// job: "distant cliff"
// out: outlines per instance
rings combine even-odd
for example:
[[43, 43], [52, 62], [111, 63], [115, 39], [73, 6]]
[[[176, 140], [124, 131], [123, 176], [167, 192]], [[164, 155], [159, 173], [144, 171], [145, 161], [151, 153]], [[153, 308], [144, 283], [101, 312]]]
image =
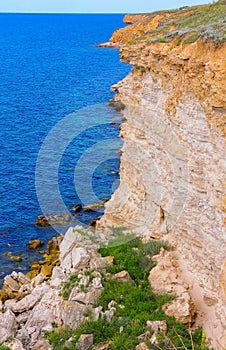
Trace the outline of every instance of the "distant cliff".
[[225, 225], [226, 199], [225, 192], [226, 80], [226, 62], [225, 25], [226, 1], [219, 1], [215, 4], [190, 7], [172, 11], [161, 11], [146, 15], [127, 16], [124, 21], [132, 24], [115, 32], [110, 41], [120, 46], [121, 59], [133, 66], [132, 72], [123, 80], [111, 88], [117, 93], [114, 100], [123, 102], [127, 107], [124, 112], [125, 120], [121, 127], [121, 136], [124, 141], [121, 160], [120, 185], [106, 206], [105, 214], [99, 226], [125, 226], [146, 237], [162, 237], [170, 242], [176, 249], [184, 283], [189, 291], [198, 312], [196, 323], [203, 324], [207, 338], [211, 339], [214, 347], [222, 350], [226, 348], [226, 248]]

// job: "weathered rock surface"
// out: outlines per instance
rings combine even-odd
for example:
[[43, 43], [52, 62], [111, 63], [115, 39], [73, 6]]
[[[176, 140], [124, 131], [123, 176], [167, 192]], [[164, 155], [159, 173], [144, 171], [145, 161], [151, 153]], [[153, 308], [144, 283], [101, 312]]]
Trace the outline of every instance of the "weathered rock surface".
[[[184, 44], [177, 46], [174, 41], [170, 43], [140, 43], [121, 46], [121, 59], [135, 67], [129, 75], [111, 89], [117, 93], [115, 100], [127, 105], [124, 114], [126, 121], [121, 124], [121, 136], [124, 142], [122, 150], [120, 173], [120, 185], [105, 206], [105, 215], [97, 224], [97, 228], [116, 226], [130, 227], [135, 233], [148, 237], [161, 238], [169, 241], [178, 253], [178, 260], [183, 273], [181, 278], [188, 287], [190, 295], [197, 310], [199, 322], [204, 325], [206, 336], [212, 339], [214, 348], [224, 348], [226, 342], [225, 265], [226, 240], [225, 233], [225, 160], [225, 146], [226, 80], [225, 76], [226, 66], [226, 43], [217, 46], [209, 41], [205, 43], [201, 39], [189, 45]], [[115, 33], [112, 41], [125, 43], [139, 35], [139, 27], [144, 33], [144, 24], [136, 22], [134, 31], [123, 29]], [[180, 301], [186, 304], [187, 295]], [[160, 18], [155, 18], [157, 24]]]
[[2, 344], [10, 338], [15, 336], [17, 329], [17, 323], [15, 315], [9, 310], [8, 309], [5, 313], [1, 313], [0, 316], [0, 345]]
[[94, 212], [99, 210], [104, 207], [104, 205], [108, 200], [108, 198], [103, 198], [101, 201], [96, 203], [90, 204], [84, 207], [83, 210], [87, 212]]
[[90, 348], [93, 344], [94, 338], [93, 334], [81, 334], [81, 335], [78, 341], [77, 346], [78, 350], [89, 350]]
[[169, 303], [164, 305], [163, 309], [168, 316], [174, 316], [178, 321], [188, 325], [194, 323], [197, 311], [192, 300], [188, 288], [188, 284], [186, 287], [182, 278], [183, 274], [179, 266], [178, 259], [175, 252], [167, 252], [162, 247], [161, 253], [153, 259], [157, 262], [157, 266], [150, 271], [149, 277], [149, 281], [151, 285], [152, 289], [155, 293], [163, 294], [167, 293], [177, 297]]
[[[97, 252], [98, 245], [93, 243], [92, 238], [94, 233], [84, 229], [83, 227], [75, 227], [68, 230], [64, 237], [61, 236], [52, 238], [48, 245], [48, 252], [46, 255], [46, 260], [56, 259], [57, 258], [59, 262], [58, 266], [51, 267], [52, 276], [48, 276], [41, 273], [31, 279], [21, 273], [14, 272], [10, 275], [5, 277], [1, 297], [3, 301], [0, 306], [0, 344], [4, 344], [15, 350], [46, 349], [52, 349], [52, 347], [43, 337], [46, 331], [53, 331], [53, 325], [75, 328], [82, 322], [87, 321], [86, 311], [92, 316], [93, 320], [97, 320], [102, 312], [102, 307], [96, 307], [97, 298], [99, 297], [103, 289], [100, 272], [96, 271], [97, 268], [104, 269], [113, 263], [113, 257], [102, 258]], [[74, 274], [77, 276], [77, 283], [71, 286], [69, 291], [67, 300], [62, 297], [63, 283], [70, 280], [69, 277]], [[80, 349], [88, 349], [93, 343], [92, 337], [85, 336], [80, 339], [79, 345]], [[109, 320], [114, 311], [113, 307], [108, 310], [109, 314]], [[6, 341], [11, 338], [14, 338], [14, 343]], [[40, 265], [46, 269], [49, 265]], [[86, 270], [93, 271], [86, 274]]]
[[28, 248], [33, 249], [37, 249], [35, 248], [42, 247], [44, 244], [45, 243], [41, 241], [41, 240], [36, 239], [36, 240], [29, 241], [28, 244]]
[[117, 282], [132, 283], [133, 281], [131, 277], [128, 272], [129, 271], [122, 271], [118, 273], [114, 275], [113, 274], [112, 280]]
[[53, 214], [47, 214], [38, 216], [38, 219], [37, 219], [35, 224], [38, 226], [45, 227], [43, 226], [58, 225], [65, 225], [69, 222], [72, 221], [73, 218], [71, 214], [67, 212], [63, 212], [65, 213]]

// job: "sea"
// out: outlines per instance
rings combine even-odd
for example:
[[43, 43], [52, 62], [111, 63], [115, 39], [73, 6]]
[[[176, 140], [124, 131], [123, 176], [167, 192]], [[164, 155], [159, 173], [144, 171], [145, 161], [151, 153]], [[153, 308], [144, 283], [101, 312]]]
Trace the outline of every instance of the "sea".
[[[121, 114], [106, 104], [113, 96], [110, 90], [110, 86], [125, 77], [130, 70], [130, 66], [120, 61], [118, 49], [97, 48], [96, 44], [107, 41], [115, 29], [123, 26], [122, 14], [0, 14], [0, 19], [0, 285], [5, 275], [14, 271], [28, 272], [30, 262], [41, 259], [40, 250], [30, 250], [27, 245], [30, 240], [39, 239], [45, 243], [44, 250], [51, 237], [66, 232], [68, 225], [58, 225], [54, 227], [39, 227], [35, 225], [37, 217], [42, 214], [58, 214], [66, 211], [72, 213], [71, 209], [74, 204], [80, 203], [84, 205], [97, 201], [103, 198], [109, 198], [118, 185], [119, 180], [120, 152], [121, 142], [119, 138], [119, 129]], [[81, 212], [82, 216], [74, 217], [72, 225], [88, 225], [90, 219], [103, 213], [103, 209], [100, 213], [89, 213]], [[22, 262], [16, 262], [5, 256], [7, 252], [22, 257]]]

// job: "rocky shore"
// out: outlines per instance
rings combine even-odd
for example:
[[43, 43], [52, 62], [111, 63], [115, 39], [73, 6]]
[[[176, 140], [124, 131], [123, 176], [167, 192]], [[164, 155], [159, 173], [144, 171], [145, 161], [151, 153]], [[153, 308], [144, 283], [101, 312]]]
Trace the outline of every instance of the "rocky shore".
[[[10, 275], [5, 277], [1, 293], [0, 314], [0, 343], [12, 350], [45, 349], [54, 349], [44, 335], [57, 329], [63, 331], [67, 329], [74, 330], [84, 323], [91, 320], [93, 322], [103, 319], [110, 323], [116, 311], [116, 301], [112, 300], [105, 311], [102, 305], [96, 304], [103, 291], [103, 281], [110, 280], [106, 271], [109, 267], [114, 266], [114, 256], [101, 256], [97, 249], [106, 246], [110, 238], [114, 237], [114, 230], [108, 230], [94, 232], [79, 226], [69, 228], [64, 238], [61, 236], [53, 238], [49, 246], [49, 252], [54, 245], [54, 253], [59, 247], [59, 257], [57, 266], [53, 266], [51, 277], [41, 272], [34, 277], [14, 272]], [[152, 268], [149, 278], [153, 291], [160, 294], [168, 288], [168, 293], [177, 295], [176, 299], [164, 305], [165, 317], [174, 315], [182, 324], [192, 324], [194, 320], [196, 311], [187, 289], [183, 287], [179, 276], [181, 272], [178, 268], [173, 287], [169, 284], [170, 276], [174, 271], [178, 260], [174, 252], [169, 252], [161, 247], [161, 243], [153, 242], [160, 254], [155, 259], [161, 261], [161, 267]], [[156, 334], [161, 331], [166, 334], [167, 323], [160, 318], [156, 321], [147, 320], [147, 334], [145, 339], [157, 344]], [[110, 342], [101, 343], [98, 347], [93, 345], [94, 334], [83, 334], [77, 342], [76, 349], [82, 350], [95, 349], [109, 349]], [[134, 280], [126, 269], [112, 275], [111, 279], [113, 283], [126, 284], [134, 284]], [[136, 349], [147, 349], [146, 344], [142, 336], [138, 340]], [[127, 236], [120, 236], [121, 241], [116, 242], [119, 246], [125, 244]], [[70, 338], [67, 347], [66, 343], [64, 348], [70, 348]], [[133, 236], [129, 241], [135, 240]], [[161, 270], [165, 270], [164, 276]], [[172, 266], [168, 265], [171, 260]]]
[[[215, 4], [126, 17], [124, 22], [132, 24], [115, 32], [106, 47], [120, 47], [121, 59], [133, 66], [132, 73], [111, 88], [116, 94], [113, 102], [126, 106], [120, 134], [124, 142], [122, 150], [119, 187], [107, 203], [104, 199], [100, 206], [105, 206], [105, 215], [87, 229], [79, 226], [71, 227], [64, 236], [55, 237], [48, 245], [48, 251], [42, 264], [34, 265], [28, 275], [14, 272], [5, 278], [1, 293], [0, 314], [0, 344], [14, 350], [76, 349], [80, 350], [129, 349], [143, 350], [152, 349], [193, 349], [195, 340], [198, 349], [206, 349], [205, 341], [218, 350], [226, 350], [226, 328], [225, 197], [224, 183], [225, 179], [225, 89], [226, 47], [222, 35], [221, 14], [225, 8], [225, 1], [219, 1]], [[41, 216], [40, 223], [50, 224], [57, 218]], [[133, 233], [133, 237], [126, 241], [128, 232]], [[74, 205], [74, 212], [80, 211], [81, 207]], [[110, 241], [114, 236], [118, 240], [117, 244]], [[92, 206], [85, 209], [91, 211], [98, 209]], [[220, 20], [212, 25], [218, 15]], [[210, 38], [210, 26], [214, 32]], [[122, 237], [121, 232], [126, 226], [126, 230]], [[190, 24], [191, 17], [197, 21]], [[205, 23], [200, 22], [202, 18], [206, 19]]]
[[[60, 236], [53, 239], [49, 244], [49, 256], [58, 260], [57, 266], [52, 267], [52, 272], [48, 274], [43, 270], [34, 277], [32, 271], [26, 275], [14, 272], [10, 275], [5, 277], [3, 287], [1, 293], [0, 318], [0, 344], [6, 343], [12, 349], [46, 349], [53, 348], [42, 339], [46, 331], [50, 331], [54, 329], [53, 325], [60, 326], [64, 325], [73, 328], [75, 328], [86, 319], [83, 315], [88, 306], [92, 308], [96, 301], [102, 290], [101, 279], [101, 274], [95, 270], [104, 269], [113, 260], [108, 258], [102, 258], [97, 252], [98, 245], [94, 242], [96, 238], [92, 232], [85, 232], [83, 228], [79, 226], [68, 230], [64, 238]], [[72, 290], [69, 300], [65, 301], [61, 295], [63, 283], [67, 281], [75, 273], [81, 273], [80, 285]], [[88, 270], [92, 270], [94, 277], [89, 284], [89, 279], [84, 273]], [[91, 310], [97, 319], [100, 311], [98, 307]], [[57, 251], [57, 245], [59, 249], [59, 255], [57, 258], [55, 253], [50, 254]], [[80, 286], [85, 286], [87, 290], [85, 293]], [[101, 236], [103, 241], [107, 240]]]
[[139, 235], [168, 240], [178, 253], [184, 285], [188, 287], [197, 311], [197, 320], [203, 325], [206, 335], [211, 339], [214, 348], [224, 350], [226, 346], [226, 269], [225, 254], [226, 250], [225, 227], [225, 164], [226, 76], [226, 65], [225, 22], [222, 15], [226, 10], [225, 1], [219, 1], [214, 4], [182, 8], [170, 11], [159, 11], [132, 19], [132, 15], [126, 20], [132, 24], [114, 32], [110, 40], [120, 46], [121, 60], [133, 66], [132, 72], [124, 79], [113, 86], [112, 91], [116, 92], [115, 101], [119, 101], [126, 106], [120, 135], [124, 142], [122, 150], [120, 173], [120, 185], [106, 205], [105, 214], [98, 224], [99, 228], [109, 226], [126, 226]]

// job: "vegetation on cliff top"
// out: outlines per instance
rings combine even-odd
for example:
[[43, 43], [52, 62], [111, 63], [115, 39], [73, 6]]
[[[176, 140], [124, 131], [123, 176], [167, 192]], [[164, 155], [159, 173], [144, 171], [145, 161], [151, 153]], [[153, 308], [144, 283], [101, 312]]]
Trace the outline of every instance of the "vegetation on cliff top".
[[[200, 36], [205, 41], [211, 40], [217, 45], [226, 41], [226, 0], [220, 0], [211, 4], [208, 4], [190, 7], [186, 6], [179, 9], [167, 11], [160, 11], [153, 13], [147, 15], [131, 25], [123, 29], [120, 34], [121, 36], [122, 42], [130, 44], [142, 43], [151, 44], [155, 42], [165, 43], [175, 40], [177, 46], [183, 43], [187, 44], [196, 41]], [[157, 22], [157, 25], [153, 27], [154, 22]]]
[[[110, 320], [108, 320], [104, 317], [100, 317], [97, 321], [93, 321], [91, 315], [87, 322], [74, 331], [67, 328], [59, 328], [52, 332], [48, 332], [46, 336], [56, 350], [71, 349], [77, 349], [77, 343], [81, 334], [92, 334], [94, 337], [94, 345], [107, 342], [109, 350], [118, 350], [135, 349], [140, 342], [145, 342], [149, 349], [155, 350], [160, 349], [164, 350], [168, 349], [201, 350], [206, 350], [203, 334], [201, 330], [197, 329], [192, 333], [182, 324], [176, 321], [174, 318], [166, 316], [162, 309], [164, 304], [173, 298], [168, 295], [155, 295], [151, 289], [148, 280], [148, 276], [151, 269], [156, 265], [151, 258], [160, 252], [161, 247], [169, 248], [165, 243], [153, 240], [144, 245], [139, 238], [134, 238], [119, 245], [110, 243], [108, 247], [103, 247], [98, 250], [102, 256], [114, 256], [114, 265], [107, 268], [106, 272], [103, 276], [103, 282], [104, 290], [98, 301], [98, 305], [102, 305], [103, 311], [109, 310], [109, 303], [114, 303], [115, 311]], [[147, 320], [152, 321], [162, 321], [167, 325], [167, 329], [166, 333], [157, 332], [156, 336], [159, 344], [155, 346], [150, 343], [150, 338], [153, 332], [147, 326]], [[126, 270], [132, 278], [130, 282], [121, 282], [114, 280], [113, 276], [117, 273]], [[72, 278], [69, 283], [73, 283], [77, 281]]]

